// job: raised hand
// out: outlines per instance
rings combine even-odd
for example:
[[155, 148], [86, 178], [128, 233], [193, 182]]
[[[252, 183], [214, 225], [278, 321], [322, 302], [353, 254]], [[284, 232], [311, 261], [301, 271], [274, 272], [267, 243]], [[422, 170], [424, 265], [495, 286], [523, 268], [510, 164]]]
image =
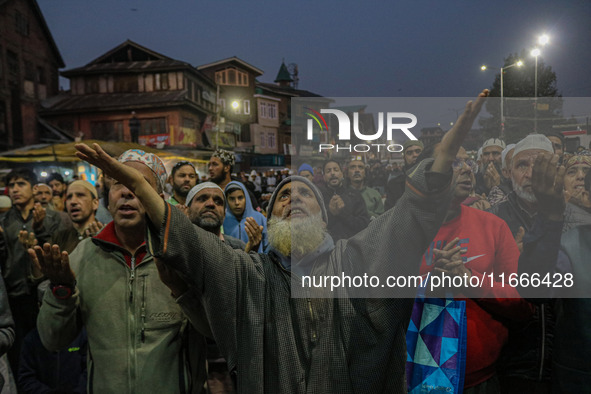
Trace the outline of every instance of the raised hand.
[[253, 217], [247, 217], [245, 223], [245, 230], [248, 236], [249, 241], [246, 246], [245, 250], [248, 254], [251, 251], [257, 251], [262, 240], [263, 226], [258, 225], [258, 224]]
[[144, 177], [139, 171], [132, 167], [119, 162], [107, 154], [99, 145], [95, 143], [92, 148], [85, 144], [76, 144], [75, 146], [78, 152], [76, 152], [77, 157], [101, 169], [106, 175], [114, 180], [119, 182], [133, 192], [143, 205], [152, 223], [159, 230], [163, 220], [166, 206], [162, 197]]
[[457, 153], [469, 131], [471, 130], [473, 123], [476, 118], [489, 94], [489, 89], [484, 89], [478, 96], [475, 101], [470, 101], [467, 103], [464, 111], [457, 120], [453, 127], [443, 136], [439, 151], [432, 166], [432, 171], [442, 173], [446, 173], [450, 170], [451, 164], [456, 157]]
[[33, 218], [33, 226], [35, 229], [39, 229], [41, 227], [46, 216], [46, 209], [42, 207], [43, 206], [39, 203], [35, 203], [33, 209], [32, 208]]
[[34, 264], [50, 281], [53, 285], [61, 285], [74, 286], [75, 282], [75, 276], [69, 264], [69, 255], [66, 251], [61, 252], [58, 245], [50, 245], [49, 243], [45, 243], [42, 248], [38, 246], [28, 249], [28, 253]]
[[131, 167], [119, 162], [106, 153], [98, 144], [94, 143], [92, 148], [85, 144], [81, 143], [75, 145], [77, 157], [101, 169], [108, 176], [118, 181], [134, 192], [137, 185], [144, 179], [141, 173], [135, 169]]
[[345, 204], [341, 197], [340, 196], [335, 194], [331, 199], [329, 203], [329, 210], [331, 214], [336, 216], [336, 215], [340, 214], [343, 209], [345, 208]]
[[491, 163], [487, 168], [483, 178], [484, 178], [485, 185], [489, 190], [493, 187], [499, 185], [501, 180], [500, 175], [497, 170], [495, 166]]
[[565, 207], [565, 199], [563, 195], [565, 166], [556, 167], [560, 156], [545, 152], [539, 154], [535, 160], [532, 175], [532, 186], [538, 205], [538, 212], [545, 216], [551, 220], [558, 221], [562, 220]]
[[97, 220], [94, 221], [90, 223], [90, 224], [84, 231], [87, 237], [91, 237], [97, 234], [101, 231], [104, 226], [104, 224]]
[[31, 248], [38, 244], [38, 241], [35, 236], [34, 232], [29, 232], [25, 230], [23, 230], [19, 232], [18, 241], [27, 249]]

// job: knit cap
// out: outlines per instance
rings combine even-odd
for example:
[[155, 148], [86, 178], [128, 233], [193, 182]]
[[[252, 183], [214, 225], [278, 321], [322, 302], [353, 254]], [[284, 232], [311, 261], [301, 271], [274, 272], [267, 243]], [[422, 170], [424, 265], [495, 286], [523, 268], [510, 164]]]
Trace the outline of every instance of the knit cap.
[[295, 175], [287, 177], [278, 184], [271, 197], [269, 203], [267, 210], [267, 220], [269, 221], [272, 215], [273, 208], [278, 193], [285, 184], [295, 181], [298, 181], [306, 184], [314, 193], [321, 210], [322, 218], [325, 224], [328, 224], [328, 217], [322, 194], [316, 186], [310, 181], [306, 178], [301, 176]]

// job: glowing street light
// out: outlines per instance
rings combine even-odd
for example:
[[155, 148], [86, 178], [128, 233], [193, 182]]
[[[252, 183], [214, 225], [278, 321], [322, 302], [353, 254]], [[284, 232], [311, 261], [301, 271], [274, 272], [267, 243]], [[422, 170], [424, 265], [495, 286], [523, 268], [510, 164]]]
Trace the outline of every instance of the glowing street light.
[[545, 34], [542, 34], [538, 39], [538, 43], [543, 46], [549, 43], [549, 36]]

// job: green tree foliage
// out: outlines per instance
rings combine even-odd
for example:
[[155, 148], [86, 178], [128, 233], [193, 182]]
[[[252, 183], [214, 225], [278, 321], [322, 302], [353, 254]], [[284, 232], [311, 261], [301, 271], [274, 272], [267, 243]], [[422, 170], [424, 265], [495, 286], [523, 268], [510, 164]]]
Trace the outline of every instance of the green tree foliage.
[[[535, 126], [535, 114], [534, 110], [536, 105], [535, 94], [535, 59], [523, 49], [520, 54], [510, 54], [504, 61], [503, 80], [504, 112], [505, 116], [504, 137], [507, 143], [515, 143], [528, 134], [534, 132]], [[562, 100], [556, 86], [557, 79], [556, 74], [549, 65], [545, 64], [542, 57], [538, 57], [537, 70], [538, 74], [537, 125], [537, 133], [553, 132], [552, 126], [559, 123], [564, 123], [562, 116]], [[498, 98], [487, 101], [486, 108], [491, 117], [481, 119], [480, 123], [487, 138], [498, 137], [502, 135], [502, 129], [500, 111], [501, 81], [499, 69], [492, 86], [490, 96]], [[508, 67], [520, 60], [524, 61], [524, 65]]]

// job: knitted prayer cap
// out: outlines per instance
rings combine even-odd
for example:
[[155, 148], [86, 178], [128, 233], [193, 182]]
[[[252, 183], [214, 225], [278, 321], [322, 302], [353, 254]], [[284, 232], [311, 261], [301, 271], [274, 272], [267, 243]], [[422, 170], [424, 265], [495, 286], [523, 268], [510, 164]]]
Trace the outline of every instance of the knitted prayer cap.
[[138, 149], [131, 149], [126, 151], [119, 156], [118, 161], [122, 163], [129, 162], [139, 162], [145, 165], [156, 175], [156, 179], [160, 182], [160, 188], [163, 188], [166, 182], [167, 178], [167, 173], [164, 165], [161, 159], [156, 155], [152, 153], [148, 153], [142, 150]]
[[272, 194], [269, 203], [267, 210], [267, 221], [271, 218], [273, 209], [277, 196], [278, 192], [282, 189], [283, 186], [291, 182], [301, 182], [307, 185], [313, 192], [320, 207], [323, 221], [328, 225], [328, 217], [322, 194], [318, 188], [311, 181], [304, 177], [296, 175], [293, 175], [288, 177], [281, 181]]
[[235, 163], [235, 157], [234, 153], [226, 150], [221, 149], [217, 149], [212, 156], [212, 157], [216, 157], [220, 159], [224, 165], [229, 165], [233, 167]]

